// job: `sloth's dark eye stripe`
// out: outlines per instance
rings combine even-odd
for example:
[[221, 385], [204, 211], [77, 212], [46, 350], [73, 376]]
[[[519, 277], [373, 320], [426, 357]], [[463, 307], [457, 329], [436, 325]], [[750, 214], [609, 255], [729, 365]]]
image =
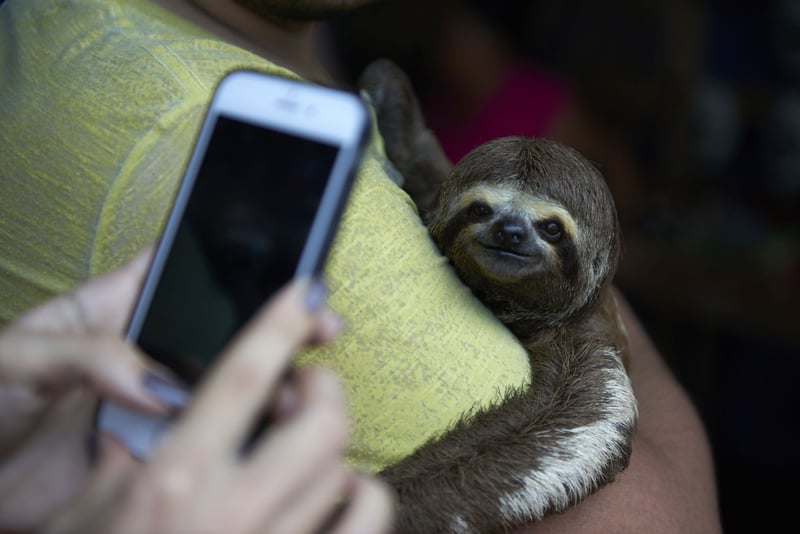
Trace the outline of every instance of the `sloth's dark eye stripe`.
[[554, 246], [561, 261], [562, 270], [567, 278], [574, 278], [578, 273], [580, 269], [576, 247], [571, 235], [565, 234], [563, 238], [557, 243]]
[[473, 210], [473, 206], [469, 205], [461, 210], [449, 220], [443, 231], [437, 244], [441, 249], [445, 244], [452, 243], [461, 228], [469, 224], [485, 219], [485, 216], [479, 215]]

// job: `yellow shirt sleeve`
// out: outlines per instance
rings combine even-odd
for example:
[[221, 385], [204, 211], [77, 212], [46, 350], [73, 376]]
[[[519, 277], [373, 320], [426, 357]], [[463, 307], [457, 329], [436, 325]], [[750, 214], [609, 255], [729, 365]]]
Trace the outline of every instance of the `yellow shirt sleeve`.
[[[5, 5], [0, 11], [0, 75], [7, 83], [0, 101], [0, 290], [0, 322], [11, 320], [25, 309], [88, 278], [118, 266], [158, 236], [213, 89], [224, 74], [239, 67], [295, 76], [246, 52], [216, 40], [143, 0], [29, 0]], [[529, 367], [525, 353], [510, 333], [462, 286], [429, 238], [408, 196], [388, 179], [380, 138], [375, 135], [360, 170], [326, 269], [331, 305], [346, 319], [346, 332], [330, 347], [303, 352], [301, 363], [326, 365], [338, 372], [348, 392], [355, 434], [350, 460], [364, 469], [377, 470], [398, 460], [446, 429], [466, 411], [498, 401], [504, 391], [528, 381]]]

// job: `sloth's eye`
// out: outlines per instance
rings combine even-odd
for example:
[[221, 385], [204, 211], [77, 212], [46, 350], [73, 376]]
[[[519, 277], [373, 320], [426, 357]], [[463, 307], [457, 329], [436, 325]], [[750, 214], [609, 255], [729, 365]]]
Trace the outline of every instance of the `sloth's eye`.
[[563, 233], [563, 229], [560, 223], [555, 220], [549, 220], [538, 223], [538, 228], [540, 233], [544, 239], [551, 243], [555, 243], [561, 239]]
[[470, 212], [475, 216], [481, 217], [485, 217], [492, 214], [492, 210], [488, 205], [481, 202], [474, 202], [470, 207]]

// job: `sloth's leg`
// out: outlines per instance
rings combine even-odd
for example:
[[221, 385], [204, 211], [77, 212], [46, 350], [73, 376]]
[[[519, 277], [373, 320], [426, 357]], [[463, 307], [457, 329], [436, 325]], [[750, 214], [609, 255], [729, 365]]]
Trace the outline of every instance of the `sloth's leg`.
[[382, 474], [395, 489], [399, 498], [397, 533], [486, 533], [503, 532], [569, 507], [610, 481], [627, 466], [630, 454], [630, 443], [637, 415], [635, 399], [618, 350], [591, 344], [576, 347], [570, 340], [556, 340], [532, 355], [534, 381], [529, 389], [511, 393], [506, 402], [491, 409], [470, 415], [437, 440], [430, 442]]
[[452, 167], [435, 136], [427, 127], [412, 86], [404, 72], [395, 64], [389, 60], [381, 59], [369, 64], [360, 77], [358, 83], [361, 90], [367, 93], [376, 110], [379, 129], [383, 137], [388, 157], [403, 176], [404, 180], [403, 186], [415, 202], [423, 217], [432, 208], [441, 185]]

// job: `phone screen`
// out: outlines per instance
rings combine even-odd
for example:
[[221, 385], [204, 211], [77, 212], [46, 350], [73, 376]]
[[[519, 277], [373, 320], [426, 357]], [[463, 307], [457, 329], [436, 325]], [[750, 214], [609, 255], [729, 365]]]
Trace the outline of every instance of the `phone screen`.
[[173, 239], [171, 249], [165, 260], [145, 315], [132, 321], [128, 335], [150, 356], [170, 369], [191, 387], [231, 337], [277, 289], [285, 284], [294, 274], [337, 154], [337, 147], [253, 125], [220, 115], [217, 120]]

